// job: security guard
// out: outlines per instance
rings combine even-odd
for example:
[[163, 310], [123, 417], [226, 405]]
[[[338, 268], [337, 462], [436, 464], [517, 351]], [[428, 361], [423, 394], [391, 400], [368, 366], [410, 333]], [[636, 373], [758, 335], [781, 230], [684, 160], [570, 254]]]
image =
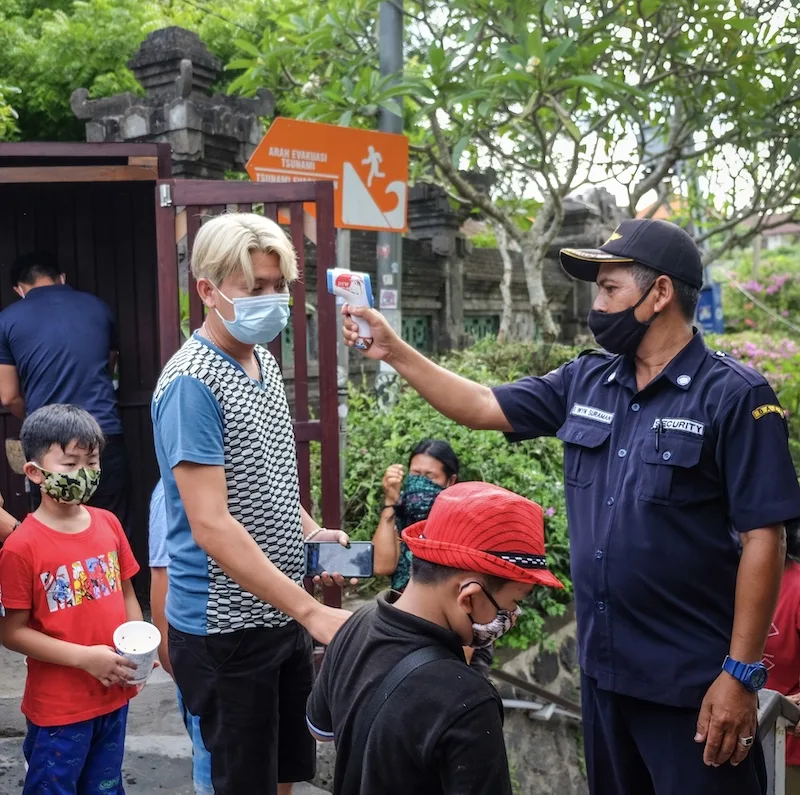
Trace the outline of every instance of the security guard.
[[[588, 323], [604, 352], [589, 351], [543, 377], [530, 377], [492, 390], [442, 369], [403, 343], [376, 311], [345, 306], [342, 312], [369, 320], [374, 341], [366, 356], [387, 361], [437, 410], [469, 428], [504, 430], [512, 441], [554, 435], [564, 442], [566, 492], [578, 626], [587, 771], [592, 795], [757, 795], [766, 789], [763, 755], [757, 739], [757, 692], [767, 677], [761, 659], [778, 593], [784, 558], [784, 523], [800, 516], [800, 489], [789, 453], [784, 413], [764, 377], [719, 351], [710, 351], [692, 324], [702, 280], [701, 257], [692, 239], [678, 227], [662, 221], [625, 220], [599, 250], [562, 250], [562, 267], [575, 278], [597, 282], [598, 290]], [[346, 318], [343, 335], [351, 345], [359, 335], [354, 323]]]

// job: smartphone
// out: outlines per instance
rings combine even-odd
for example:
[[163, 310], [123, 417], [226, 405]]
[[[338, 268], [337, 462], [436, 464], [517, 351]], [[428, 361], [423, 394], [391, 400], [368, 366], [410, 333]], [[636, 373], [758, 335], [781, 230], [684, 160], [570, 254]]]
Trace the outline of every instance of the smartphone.
[[336, 542], [324, 543], [311, 542], [305, 544], [306, 558], [306, 576], [313, 577], [320, 575], [324, 572], [337, 573], [346, 578], [368, 578], [373, 576], [373, 544], [369, 542], [351, 542], [349, 547], [345, 547]]

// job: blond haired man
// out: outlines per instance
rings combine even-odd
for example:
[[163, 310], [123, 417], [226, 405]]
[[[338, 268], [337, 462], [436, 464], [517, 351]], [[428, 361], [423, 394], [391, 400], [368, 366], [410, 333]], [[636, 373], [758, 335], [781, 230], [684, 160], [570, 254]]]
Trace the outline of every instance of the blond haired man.
[[211, 756], [212, 784], [217, 795], [239, 795], [246, 792], [289, 795], [292, 782], [313, 778], [316, 748], [306, 729], [303, 709], [313, 681], [311, 634], [326, 645], [349, 614], [321, 605], [302, 589], [304, 537], [348, 543], [344, 532], [320, 529], [300, 505], [293, 430], [279, 367], [263, 345], [278, 337], [289, 319], [289, 284], [299, 276], [292, 244], [276, 223], [255, 214], [222, 215], [203, 225], [194, 243], [192, 270], [201, 297], [208, 311], [205, 323], [167, 364], [155, 389], [152, 407], [156, 451], [165, 491], [167, 511], [169, 658], [188, 711], [199, 718], [202, 739]]

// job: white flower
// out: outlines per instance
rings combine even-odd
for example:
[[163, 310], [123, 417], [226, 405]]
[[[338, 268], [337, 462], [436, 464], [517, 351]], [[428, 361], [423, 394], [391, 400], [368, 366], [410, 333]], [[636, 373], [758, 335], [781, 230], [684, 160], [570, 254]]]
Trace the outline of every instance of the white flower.
[[525, 66], [525, 71], [530, 74], [534, 72], [536, 68], [541, 62], [539, 58], [535, 56], [531, 56], [528, 61], [526, 68]]

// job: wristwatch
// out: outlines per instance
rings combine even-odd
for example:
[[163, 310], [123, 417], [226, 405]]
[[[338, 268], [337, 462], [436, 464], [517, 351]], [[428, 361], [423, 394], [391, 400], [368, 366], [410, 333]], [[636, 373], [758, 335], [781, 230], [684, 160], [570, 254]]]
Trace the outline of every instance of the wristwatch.
[[721, 669], [729, 674], [742, 683], [747, 690], [751, 692], [756, 692], [763, 688], [766, 683], [768, 674], [766, 666], [762, 662], [752, 663], [743, 663], [735, 660], [727, 655]]

